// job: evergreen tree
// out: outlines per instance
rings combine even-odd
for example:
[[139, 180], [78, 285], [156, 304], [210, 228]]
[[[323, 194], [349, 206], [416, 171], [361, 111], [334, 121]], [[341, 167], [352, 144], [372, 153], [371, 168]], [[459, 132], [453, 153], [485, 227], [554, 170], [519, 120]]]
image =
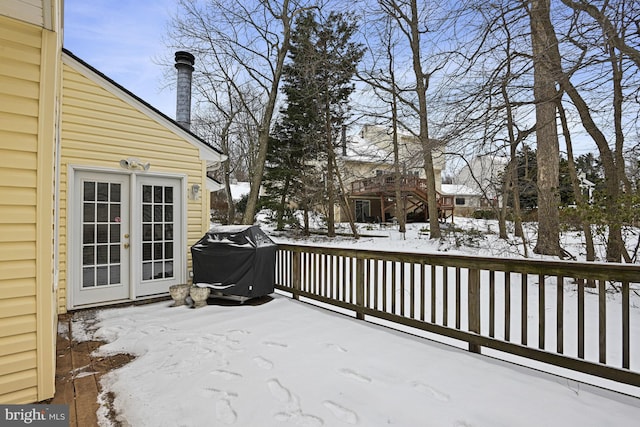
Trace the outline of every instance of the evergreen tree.
[[[280, 198], [279, 212], [284, 212], [287, 203], [294, 203], [306, 212], [319, 203], [324, 205], [329, 219], [329, 234], [332, 234], [333, 220], [335, 160], [334, 151], [340, 135], [340, 130], [349, 114], [348, 99], [354, 88], [352, 81], [357, 64], [363, 53], [361, 46], [350, 41], [356, 31], [355, 20], [352, 15], [332, 12], [320, 23], [315, 11], [309, 11], [298, 16], [292, 36], [288, 62], [283, 69], [283, 89], [287, 103], [281, 114], [281, 119], [274, 134], [274, 142], [269, 158], [268, 180], [278, 180], [278, 184], [270, 183], [270, 188], [286, 189], [286, 193]], [[290, 169], [285, 172], [277, 169]]]

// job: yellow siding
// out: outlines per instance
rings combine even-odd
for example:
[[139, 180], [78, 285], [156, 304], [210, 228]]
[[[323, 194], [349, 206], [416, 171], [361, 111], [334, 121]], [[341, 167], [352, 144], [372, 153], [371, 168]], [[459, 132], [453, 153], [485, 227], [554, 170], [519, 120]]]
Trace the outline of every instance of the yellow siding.
[[[135, 157], [151, 163], [151, 172], [186, 175], [188, 186], [196, 183], [204, 187], [205, 163], [199, 157], [199, 150], [184, 139], [134, 106], [129, 98], [116, 94], [108, 84], [97, 84], [95, 75], [89, 74], [71, 59], [65, 59], [63, 69], [62, 135], [60, 197], [60, 233], [58, 311], [66, 312], [66, 296], [70, 292], [68, 288], [67, 232], [70, 228], [67, 222], [68, 206], [67, 194], [69, 186], [68, 177], [69, 167], [98, 168], [122, 172], [119, 163], [122, 158]], [[202, 219], [207, 197], [200, 201], [187, 201], [187, 242], [189, 246], [199, 239], [206, 228]], [[190, 261], [190, 254], [187, 250], [187, 255]]]
[[[0, 104], [0, 346], [0, 403], [28, 403], [52, 397], [54, 392], [55, 358], [55, 315], [53, 311], [52, 264], [51, 255], [53, 251], [53, 177], [55, 137], [55, 118], [60, 45], [59, 33], [42, 29], [44, 17], [42, 0], [10, 0], [0, 3]], [[59, 1], [47, 2], [47, 18], [51, 24], [51, 12], [60, 6]]]
[[43, 0], [2, 0], [4, 3], [0, 10], [0, 14], [6, 15], [26, 22], [40, 26], [44, 26], [43, 9]]
[[5, 342], [0, 347], [0, 403], [9, 402], [8, 394], [35, 386], [36, 365], [35, 358], [29, 357], [17, 362], [15, 358], [27, 351], [13, 345], [36, 334], [35, 315], [35, 304], [25, 304], [25, 298], [33, 303], [36, 293], [36, 201], [39, 85], [41, 49], [39, 44], [41, 29], [17, 23], [0, 17], [0, 44], [4, 47], [0, 52], [0, 142], [0, 212], [2, 212], [0, 228], [6, 230], [33, 230], [25, 236], [17, 236], [12, 232], [15, 241], [6, 236], [0, 243], [0, 343]]

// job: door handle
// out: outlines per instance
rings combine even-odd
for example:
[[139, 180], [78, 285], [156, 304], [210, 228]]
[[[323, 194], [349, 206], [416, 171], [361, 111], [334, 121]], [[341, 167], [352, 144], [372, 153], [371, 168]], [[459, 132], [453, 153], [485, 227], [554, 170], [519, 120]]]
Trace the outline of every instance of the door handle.
[[128, 249], [130, 245], [128, 244], [130, 243], [124, 243], [124, 245], [123, 245], [125, 249]]

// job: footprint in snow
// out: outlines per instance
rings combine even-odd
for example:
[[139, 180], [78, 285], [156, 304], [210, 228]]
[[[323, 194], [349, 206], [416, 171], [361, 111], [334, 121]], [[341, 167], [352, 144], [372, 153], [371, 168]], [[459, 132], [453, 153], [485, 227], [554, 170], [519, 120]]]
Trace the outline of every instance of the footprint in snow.
[[277, 342], [269, 341], [264, 341], [263, 344], [267, 346], [272, 347], [286, 348], [289, 346], [286, 344]]
[[258, 356], [253, 359], [256, 365], [259, 367], [263, 369], [268, 370], [272, 369], [274, 365], [271, 361], [262, 357]]
[[472, 424], [469, 423], [465, 421], [461, 420], [457, 420], [453, 425], [455, 427], [472, 427]]
[[298, 426], [303, 427], [319, 427], [325, 424], [321, 418], [299, 412], [293, 413], [281, 412], [274, 415], [276, 421], [291, 423]]
[[204, 388], [200, 393], [201, 396], [207, 398], [213, 397], [217, 397], [226, 399], [238, 397], [238, 394], [234, 392], [230, 392], [214, 388]]
[[224, 370], [215, 370], [210, 373], [213, 375], [218, 376], [226, 380], [230, 380], [240, 378], [242, 377], [242, 375], [238, 373], [230, 371]]
[[249, 331], [244, 330], [240, 329], [235, 329], [233, 330], [229, 330], [228, 333], [230, 334], [234, 334], [249, 335], [252, 333]]
[[339, 372], [346, 377], [349, 378], [362, 382], [368, 383], [372, 382], [372, 379], [366, 376], [356, 372], [350, 369], [342, 368]]
[[344, 353], [346, 353], [348, 350], [337, 344], [330, 343], [325, 345], [328, 348], [334, 349], [339, 352]]
[[412, 382], [412, 386], [416, 391], [433, 396], [435, 399], [445, 402], [450, 400], [450, 396], [445, 393], [439, 391], [427, 385], [420, 382]]
[[225, 399], [222, 399], [218, 401], [217, 400], [215, 408], [216, 414], [216, 418], [226, 424], [233, 424], [237, 419], [237, 413], [233, 409], [229, 401]]
[[334, 402], [330, 401], [326, 401], [322, 404], [332, 412], [335, 417], [344, 422], [348, 424], [354, 425], [358, 423], [358, 417], [356, 413]]
[[289, 390], [285, 387], [281, 385], [277, 379], [270, 379], [267, 383], [269, 389], [271, 393], [278, 401], [287, 403], [291, 401], [291, 394]]

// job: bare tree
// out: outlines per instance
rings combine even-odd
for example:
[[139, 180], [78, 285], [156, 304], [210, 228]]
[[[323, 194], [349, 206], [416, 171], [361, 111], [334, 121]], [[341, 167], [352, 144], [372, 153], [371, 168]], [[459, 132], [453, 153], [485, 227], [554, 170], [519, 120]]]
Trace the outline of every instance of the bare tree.
[[[594, 116], [594, 109], [572, 81], [572, 75], [583, 61], [576, 61], [576, 65], [568, 71], [564, 69], [554, 29], [550, 21], [545, 22], [542, 30], [555, 39], [544, 60], [564, 94], [568, 96], [576, 111], [584, 128], [593, 140], [599, 151], [605, 177], [605, 186], [606, 202], [604, 208], [608, 228], [607, 249], [607, 261], [619, 262], [626, 253], [622, 233], [623, 210], [622, 189], [629, 188], [629, 182], [625, 175], [624, 160], [622, 156], [624, 140], [622, 129], [623, 96], [621, 83], [623, 58], [627, 56], [635, 66], [637, 73], [637, 64], [634, 60], [634, 52], [624, 45], [624, 38], [610, 32], [615, 30], [601, 20], [598, 23], [605, 35], [599, 50], [606, 53], [601, 57], [596, 59], [597, 62], [608, 61], [612, 69], [610, 77], [600, 74], [595, 77], [596, 84], [600, 86], [606, 82], [612, 82], [612, 105], [610, 109], [614, 124], [614, 137], [613, 150], [606, 135]], [[582, 44], [574, 42], [581, 50], [583, 56], [597, 50], [597, 44]], [[563, 3], [573, 6], [580, 4], [586, 7], [584, 2], [567, 2], [563, 0]], [[579, 41], [586, 42], [585, 33], [580, 30]], [[616, 54], [618, 46], [622, 47], [621, 54]], [[577, 22], [582, 23], [579, 16], [575, 16]], [[583, 9], [576, 7], [578, 11]]]
[[[579, 183], [574, 159], [572, 139], [567, 119], [567, 115], [562, 102], [558, 101], [558, 109], [567, 151], [567, 156], [570, 178], [578, 212], [582, 213], [586, 210], [587, 202], [582, 194]], [[586, 254], [586, 261], [595, 261], [595, 251], [592, 231], [591, 230], [591, 225], [583, 216], [582, 221], [582, 227], [585, 238]]]
[[429, 217], [430, 238], [438, 240], [441, 236], [435, 178], [433, 152], [436, 147], [436, 141], [430, 138], [428, 117], [427, 98], [426, 94], [432, 74], [437, 71], [439, 67], [427, 72], [423, 67], [423, 47], [421, 43], [421, 36], [426, 30], [424, 26], [425, 17], [423, 11], [419, 10], [417, 0], [378, 0], [382, 10], [395, 21], [400, 32], [405, 36], [411, 52], [411, 61], [415, 80], [413, 90], [417, 101], [405, 103], [417, 114], [419, 128], [418, 138], [422, 146], [423, 158], [427, 188], [427, 205]]
[[[208, 72], [226, 75], [228, 71], [219, 65], [224, 64], [234, 72], [231, 84], [236, 88], [241, 102], [245, 104], [244, 110], [249, 113], [257, 133], [257, 145], [251, 177], [251, 189], [242, 223], [252, 224], [256, 212], [260, 187], [263, 175], [272, 120], [275, 112], [283, 65], [288, 51], [293, 17], [301, 11], [311, 6], [306, 6], [303, 0], [258, 0], [254, 2], [229, 2], [225, 0], [210, 0], [204, 5], [197, 0], [179, 0], [179, 11], [172, 21], [172, 38], [177, 46], [190, 49], [199, 57], [201, 63], [210, 65]], [[253, 110], [255, 103], [241, 95], [251, 93], [260, 96], [262, 107], [259, 111]], [[217, 91], [217, 87], [202, 87], [200, 92]], [[210, 60], [212, 56], [223, 59]]]

